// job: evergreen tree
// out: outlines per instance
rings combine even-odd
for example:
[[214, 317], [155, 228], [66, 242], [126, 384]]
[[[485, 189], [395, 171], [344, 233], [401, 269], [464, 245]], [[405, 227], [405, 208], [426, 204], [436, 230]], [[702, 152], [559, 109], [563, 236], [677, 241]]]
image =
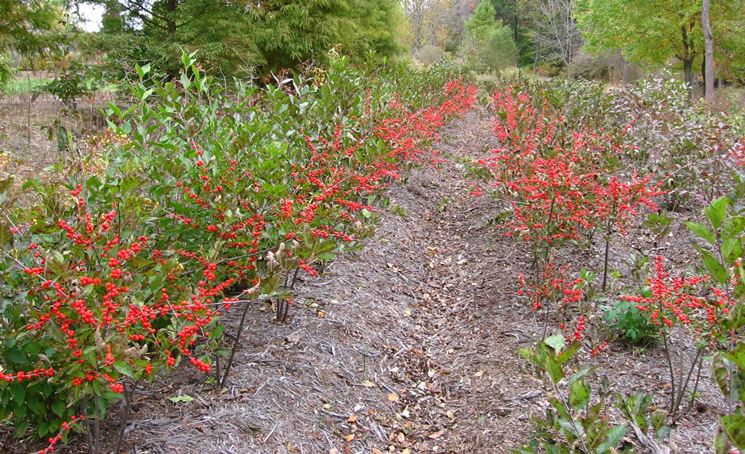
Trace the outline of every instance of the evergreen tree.
[[123, 18], [122, 33], [108, 33], [116, 27], [104, 27], [103, 34], [116, 63], [151, 61], [154, 67], [169, 73], [177, 72], [181, 50], [200, 51], [197, 55], [205, 67], [229, 75], [251, 72], [265, 73], [287, 67], [293, 67], [306, 60], [323, 61], [329, 49], [336, 48], [342, 53], [353, 57], [366, 55], [370, 49], [384, 56], [395, 55], [402, 47], [398, 44], [396, 24], [400, 24], [400, 6], [396, 0], [265, 0], [261, 2], [245, 0], [94, 0], [107, 6], [107, 20], [115, 24], [113, 18], [118, 15]]
[[0, 0], [0, 87], [4, 86], [10, 79], [13, 73], [10, 55], [11, 51], [21, 54], [43, 53], [54, 50], [60, 42], [61, 32], [64, 27], [64, 10], [62, 2], [58, 0]]
[[491, 0], [481, 0], [481, 1], [465, 24], [465, 36], [461, 49], [461, 53], [468, 64], [478, 70], [498, 70], [515, 64], [517, 51], [513, 36], [513, 31], [496, 18], [496, 11]]

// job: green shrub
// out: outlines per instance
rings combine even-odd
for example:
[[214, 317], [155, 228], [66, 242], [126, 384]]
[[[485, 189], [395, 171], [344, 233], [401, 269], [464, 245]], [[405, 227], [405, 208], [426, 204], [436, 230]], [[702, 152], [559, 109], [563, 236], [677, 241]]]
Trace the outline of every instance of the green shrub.
[[604, 308], [604, 321], [610, 325], [612, 329], [619, 333], [622, 339], [630, 345], [642, 347], [647, 347], [656, 342], [658, 338], [660, 326], [652, 323], [649, 313], [636, 308], [636, 304], [628, 301], [619, 301], [610, 306]]

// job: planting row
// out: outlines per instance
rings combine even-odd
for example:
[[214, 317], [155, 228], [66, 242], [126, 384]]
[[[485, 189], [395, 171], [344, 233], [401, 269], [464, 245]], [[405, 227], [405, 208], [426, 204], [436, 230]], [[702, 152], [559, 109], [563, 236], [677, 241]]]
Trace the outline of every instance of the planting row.
[[276, 304], [279, 319], [284, 319], [298, 275], [313, 276], [340, 251], [353, 245], [368, 232], [380, 194], [409, 163], [418, 161], [447, 118], [464, 113], [475, 101], [475, 89], [462, 83], [453, 72], [440, 69], [415, 74], [397, 65], [377, 70], [351, 68], [344, 59], [335, 59], [328, 70], [316, 70], [312, 79], [301, 76], [264, 87], [237, 84], [229, 90], [203, 75], [191, 57], [185, 56], [181, 78], [165, 82], [150, 79], [148, 67], [138, 68], [139, 80], [126, 107], [110, 105], [105, 154], [82, 159], [68, 175], [67, 191], [36, 181], [25, 182], [23, 199], [14, 203], [9, 181], [4, 189], [3, 212], [7, 243], [3, 246], [0, 320], [0, 420], [12, 425], [18, 438], [29, 434], [50, 440], [46, 453], [67, 439], [71, 429], [86, 431], [89, 449], [100, 450], [99, 425], [109, 407], [139, 380], [151, 380], [160, 370], [187, 362], [224, 385], [241, 335], [240, 327], [231, 349], [223, 343], [220, 316], [235, 308], [241, 311], [241, 328], [250, 302], [268, 298]]
[[[745, 217], [741, 204], [743, 189], [737, 133], [727, 120], [683, 99], [685, 88], [657, 80], [610, 94], [590, 84], [535, 83], [513, 82], [497, 90], [492, 100], [496, 111], [494, 133], [502, 145], [480, 162], [499, 199], [508, 203], [503, 232], [528, 243], [533, 258], [531, 268], [520, 274], [517, 293], [543, 322], [543, 335], [536, 348], [520, 352], [544, 377], [552, 390], [547, 417], [536, 419], [536, 435], [521, 452], [573, 452], [602, 453], [633, 448], [623, 439], [633, 433], [639, 446], [657, 450], [670, 430], [691, 407], [696, 398], [705, 357], [712, 357], [712, 375], [723, 393], [728, 410], [721, 418], [721, 429], [715, 440], [717, 453], [745, 448], [745, 380], [745, 344], [741, 342], [745, 320], [745, 270], [742, 263]], [[648, 346], [658, 341], [665, 354], [669, 389], [666, 406], [658, 395], [613, 396], [605, 384], [593, 398], [588, 379], [597, 365], [585, 367], [583, 363], [600, 354], [615, 340]], [[680, 215], [691, 234], [692, 249], [700, 258], [697, 268], [670, 270], [674, 265], [654, 242], [636, 276], [624, 276], [609, 265], [618, 238], [632, 231], [660, 238], [666, 235], [673, 221], [664, 210], [690, 210], [690, 215]], [[577, 269], [572, 256], [599, 254], [599, 269]], [[673, 333], [687, 345], [674, 349], [669, 339]], [[704, 200], [714, 200], [706, 205], [702, 222], [695, 215]], [[611, 417], [615, 407], [623, 413], [621, 420]], [[681, 359], [689, 349], [695, 352], [693, 358]], [[712, 176], [704, 186], [700, 175]], [[603, 305], [605, 314], [595, 308]]]

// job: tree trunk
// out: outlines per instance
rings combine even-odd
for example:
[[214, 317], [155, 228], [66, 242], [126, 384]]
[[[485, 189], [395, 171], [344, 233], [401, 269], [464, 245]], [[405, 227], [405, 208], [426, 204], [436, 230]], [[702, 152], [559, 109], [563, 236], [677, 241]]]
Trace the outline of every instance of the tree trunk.
[[703, 28], [705, 45], [704, 66], [703, 76], [704, 78], [704, 93], [706, 102], [712, 102], [714, 98], [714, 67], [713, 44], [713, 35], [711, 27], [710, 12], [711, 4], [711, 0], [703, 0], [702, 17], [702, 24]]
[[693, 83], [694, 82], [693, 77], [693, 59], [683, 59], [684, 73], [685, 80], [689, 93], [691, 93], [694, 86]]
[[175, 13], [178, 7], [178, 0], [167, 0], [166, 5], [167, 28], [170, 35], [174, 35], [176, 33], [177, 25], [175, 17]]

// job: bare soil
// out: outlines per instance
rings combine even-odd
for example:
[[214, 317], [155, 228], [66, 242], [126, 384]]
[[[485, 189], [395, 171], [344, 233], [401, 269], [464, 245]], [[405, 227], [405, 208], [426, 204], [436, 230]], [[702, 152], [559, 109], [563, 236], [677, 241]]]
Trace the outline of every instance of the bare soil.
[[[102, 92], [92, 98], [81, 101], [74, 111], [66, 108], [63, 103], [48, 94], [35, 97], [30, 93], [14, 95], [0, 95], [0, 180], [10, 176], [20, 180], [37, 177], [53, 179], [59, 177], [49, 167], [61, 160], [69, 161], [80, 157], [72, 154], [88, 153], [87, 144], [85, 139], [100, 132], [107, 125], [101, 113], [113, 94]], [[75, 150], [60, 147], [57, 135], [56, 121], [70, 131], [76, 141]]]
[[[220, 390], [186, 367], [139, 388], [125, 435], [125, 453], [164, 453], [506, 453], [530, 439], [532, 416], [545, 413], [547, 389], [516, 351], [532, 345], [542, 337], [544, 325], [516, 295], [517, 274], [530, 268], [528, 250], [518, 241], [501, 236], [493, 221], [500, 207], [491, 197], [474, 197], [464, 164], [496, 147], [487, 113], [477, 110], [449, 125], [437, 147], [447, 159], [439, 166], [427, 165], [416, 168], [390, 191], [388, 209], [381, 209], [378, 229], [361, 250], [344, 253], [317, 279], [302, 283], [286, 323], [274, 323], [271, 308], [258, 303], [250, 308], [247, 325], [227, 388]], [[666, 404], [664, 357], [659, 347], [637, 352], [614, 342], [602, 356], [589, 361], [623, 393], [645, 390], [657, 393], [656, 405]], [[701, 379], [699, 405], [679, 424], [670, 442], [671, 452], [692, 453], [709, 452], [722, 402], [706, 371]], [[613, 266], [625, 270], [634, 245], [649, 246], [650, 240], [633, 235], [615, 248]], [[116, 414], [106, 432], [113, 448], [117, 430]], [[169, 398], [180, 395], [194, 397], [190, 402], [173, 403]], [[631, 435], [627, 436], [636, 452], [646, 452]], [[238, 314], [230, 314], [228, 322], [234, 333]], [[68, 452], [85, 452], [81, 443]], [[587, 253], [576, 261], [599, 255]], [[674, 249], [673, 243], [657, 247]]]

